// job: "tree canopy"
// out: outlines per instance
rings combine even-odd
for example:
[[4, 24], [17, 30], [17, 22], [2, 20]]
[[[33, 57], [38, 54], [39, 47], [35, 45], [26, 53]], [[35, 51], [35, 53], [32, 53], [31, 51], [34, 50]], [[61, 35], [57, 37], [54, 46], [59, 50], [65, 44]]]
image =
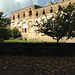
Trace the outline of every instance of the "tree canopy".
[[9, 29], [6, 29], [6, 28], [9, 23], [8, 24], [8, 19], [6, 18], [6, 14], [5, 16], [3, 12], [0, 12], [0, 39], [5, 39], [9, 38]]
[[67, 8], [63, 7], [61, 9], [63, 10], [57, 12], [59, 13], [56, 13], [56, 16], [51, 17], [53, 18], [47, 19], [47, 22], [43, 22], [43, 24], [37, 26], [39, 27], [38, 31], [44, 33], [44, 34], [52, 37], [54, 37], [52, 38], [57, 40], [57, 44], [62, 37], [67, 37], [67, 39], [72, 38], [70, 37], [75, 37], [75, 3], [72, 5], [68, 5]]

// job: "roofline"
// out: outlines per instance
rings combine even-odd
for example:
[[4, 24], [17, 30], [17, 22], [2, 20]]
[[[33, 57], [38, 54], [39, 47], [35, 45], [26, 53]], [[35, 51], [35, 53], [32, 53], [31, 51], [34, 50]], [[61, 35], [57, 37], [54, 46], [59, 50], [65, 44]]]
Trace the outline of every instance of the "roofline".
[[[35, 5], [32, 5], [27, 7], [26, 7], [16, 10], [17, 11], [27, 8], [31, 7], [31, 6], [35, 6]], [[15, 12], [16, 11], [12, 11], [11, 13]], [[42, 6], [39, 7], [43, 8], [42, 7]], [[40, 5], [36, 5], [37, 6], [38, 6]]]

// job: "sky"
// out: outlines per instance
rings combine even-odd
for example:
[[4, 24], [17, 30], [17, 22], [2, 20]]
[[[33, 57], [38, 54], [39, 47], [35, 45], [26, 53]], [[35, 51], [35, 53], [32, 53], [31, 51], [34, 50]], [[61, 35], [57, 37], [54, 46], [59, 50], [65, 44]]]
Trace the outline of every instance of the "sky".
[[0, 0], [0, 12], [4, 12], [4, 15], [8, 15], [5, 17], [10, 17], [11, 13], [12, 12], [23, 8], [26, 7], [36, 4], [37, 5], [43, 6], [44, 7], [46, 3], [51, 2], [58, 1], [60, 0]]

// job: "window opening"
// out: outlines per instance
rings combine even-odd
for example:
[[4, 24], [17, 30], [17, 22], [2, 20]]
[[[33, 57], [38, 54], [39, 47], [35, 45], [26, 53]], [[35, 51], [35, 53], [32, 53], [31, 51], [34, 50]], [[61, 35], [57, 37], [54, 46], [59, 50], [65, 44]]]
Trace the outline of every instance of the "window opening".
[[43, 16], [45, 13], [45, 9], [43, 9]]
[[25, 32], [27, 32], [27, 29], [25, 27]]
[[30, 7], [29, 16], [33, 15], [32, 14], [32, 11]]
[[18, 18], [19, 20], [20, 16], [18, 13]]
[[38, 16], [38, 11], [36, 11], [36, 16]]
[[61, 11], [62, 9], [61, 5], [58, 6], [58, 11]]
[[23, 19], [25, 16], [25, 11], [23, 14]]
[[15, 16], [13, 16], [13, 20], [15, 20]]
[[51, 6], [50, 13], [53, 13], [53, 10]]
[[71, 2], [68, 3], [71, 4]]

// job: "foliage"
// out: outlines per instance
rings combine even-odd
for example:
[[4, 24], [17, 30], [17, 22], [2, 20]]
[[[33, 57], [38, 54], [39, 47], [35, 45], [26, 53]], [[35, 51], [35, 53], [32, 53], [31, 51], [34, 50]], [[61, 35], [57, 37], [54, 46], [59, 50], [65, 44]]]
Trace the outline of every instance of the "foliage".
[[7, 38], [9, 39], [11, 36], [11, 30], [9, 29], [7, 29]]
[[7, 24], [5, 16], [2, 16], [5, 14], [2, 12], [0, 12], [0, 39], [4, 39], [5, 35], [5, 29]]
[[21, 34], [17, 28], [15, 28], [11, 30], [11, 35], [13, 38], [17, 38], [17, 37], [21, 36]]
[[60, 12], [56, 13], [56, 16], [51, 18], [46, 21], [48, 22], [43, 22], [43, 24], [37, 26], [39, 27], [38, 31], [44, 33], [44, 34], [52, 37], [54, 37], [52, 38], [57, 40], [57, 44], [61, 38], [66, 36], [68, 40], [70, 37], [75, 37], [75, 32], [74, 34], [75, 28], [75, 11], [74, 4], [72, 5], [67, 6], [67, 8], [64, 8], [63, 6], [62, 11], [58, 11]]
[[5, 13], [1, 12], [0, 13], [0, 39], [5, 40], [10, 38], [11, 36], [11, 30], [9, 29], [7, 29], [7, 25], [10, 25], [10, 19], [5, 17], [7, 16], [3, 14]]

